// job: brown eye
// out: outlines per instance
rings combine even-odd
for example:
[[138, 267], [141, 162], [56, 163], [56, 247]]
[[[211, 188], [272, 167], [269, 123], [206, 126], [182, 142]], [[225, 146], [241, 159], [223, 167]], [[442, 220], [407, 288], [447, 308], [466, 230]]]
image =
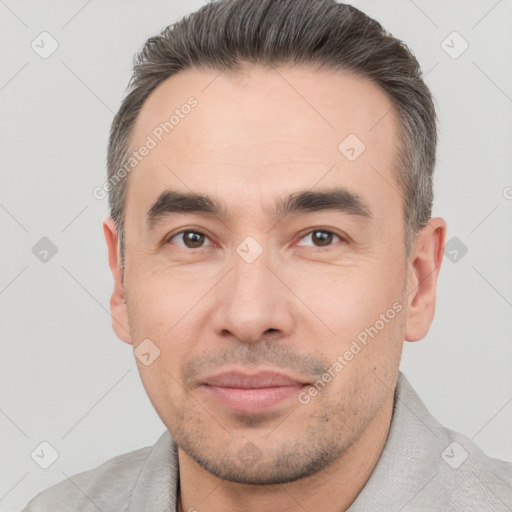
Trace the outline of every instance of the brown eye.
[[329, 231], [323, 230], [316, 230], [309, 233], [303, 237], [298, 245], [305, 246], [310, 246], [323, 247], [331, 245], [335, 241], [342, 240], [339, 236]]
[[194, 249], [203, 247], [206, 241], [209, 241], [208, 237], [202, 233], [194, 231], [184, 231], [177, 234], [168, 241], [172, 243], [181, 247], [190, 249]]
[[312, 233], [312, 241], [318, 246], [324, 246], [332, 244], [333, 234], [328, 232], [322, 231], [316, 231]]

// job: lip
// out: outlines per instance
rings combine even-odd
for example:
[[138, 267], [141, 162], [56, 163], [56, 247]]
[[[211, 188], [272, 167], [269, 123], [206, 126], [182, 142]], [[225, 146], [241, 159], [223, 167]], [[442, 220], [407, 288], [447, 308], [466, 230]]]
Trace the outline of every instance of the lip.
[[302, 385], [307, 383], [284, 374], [272, 371], [260, 371], [253, 374], [249, 374], [238, 371], [227, 371], [208, 377], [204, 379], [204, 384], [214, 386], [235, 388], [250, 389], [264, 388], [286, 386], [293, 386]]
[[247, 374], [236, 371], [229, 371], [205, 378], [202, 386], [206, 393], [218, 402], [235, 411], [245, 413], [256, 413], [266, 411], [297, 394], [307, 383], [284, 374], [271, 371], [263, 371], [253, 374]]

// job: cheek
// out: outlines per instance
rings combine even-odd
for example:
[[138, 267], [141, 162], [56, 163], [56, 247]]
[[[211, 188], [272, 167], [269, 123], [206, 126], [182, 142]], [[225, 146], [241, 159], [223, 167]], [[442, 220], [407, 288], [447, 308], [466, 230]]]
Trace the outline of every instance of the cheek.
[[201, 279], [182, 279], [179, 269], [174, 271], [162, 269], [158, 267], [154, 269], [141, 268], [133, 269], [133, 278], [127, 281], [126, 286], [131, 317], [136, 323], [136, 327], [140, 335], [149, 332], [158, 337], [170, 336], [183, 318], [194, 308], [201, 296], [201, 289], [208, 285]]
[[396, 269], [392, 269], [388, 272], [376, 272], [376, 265], [368, 265], [364, 268], [338, 269], [328, 275], [320, 271], [307, 273], [307, 279], [301, 280], [296, 286], [295, 291], [310, 311], [305, 310], [303, 327], [310, 332], [322, 333], [321, 336], [316, 335], [315, 350], [320, 351], [325, 359], [333, 363], [341, 356], [343, 367], [348, 369], [345, 373], [359, 372], [383, 364], [387, 366], [394, 363], [403, 341], [403, 315], [402, 280], [406, 278]]
[[[181, 374], [185, 359], [195, 350], [194, 343], [198, 338], [192, 331], [192, 324], [197, 325], [192, 314], [200, 296], [200, 292], [184, 288], [164, 276], [145, 273], [142, 278], [129, 283], [128, 306], [132, 335], [136, 353], [145, 350], [143, 343], [149, 344], [151, 354], [158, 354], [150, 366], [145, 366], [142, 361], [137, 361], [142, 381], [152, 400], [164, 400], [164, 391], [175, 395], [180, 390]], [[140, 343], [140, 349], [136, 348]]]
[[[305, 306], [317, 315], [319, 321], [323, 321], [334, 332], [337, 337], [355, 334], [376, 321], [381, 313], [385, 313], [397, 301], [401, 301], [401, 279], [406, 278], [402, 275], [393, 275], [392, 269], [381, 274], [376, 270], [375, 265], [360, 265], [352, 268], [340, 268], [327, 271], [321, 268], [309, 270], [303, 273], [300, 280], [294, 279], [294, 290]], [[294, 277], [289, 275], [290, 281]]]

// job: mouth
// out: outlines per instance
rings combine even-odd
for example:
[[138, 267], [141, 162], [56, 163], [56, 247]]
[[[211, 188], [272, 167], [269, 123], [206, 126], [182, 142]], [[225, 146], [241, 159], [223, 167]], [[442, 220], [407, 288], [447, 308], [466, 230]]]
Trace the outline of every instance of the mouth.
[[270, 410], [299, 393], [305, 387], [310, 384], [280, 373], [265, 371], [254, 374], [246, 374], [239, 372], [232, 371], [213, 376], [206, 379], [202, 386], [206, 393], [217, 402], [234, 411], [250, 414], [259, 413]]

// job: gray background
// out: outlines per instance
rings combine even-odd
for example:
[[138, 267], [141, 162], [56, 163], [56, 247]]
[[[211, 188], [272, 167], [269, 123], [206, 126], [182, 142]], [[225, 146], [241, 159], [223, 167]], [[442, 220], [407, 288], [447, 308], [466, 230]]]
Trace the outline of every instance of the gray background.
[[[154, 443], [164, 429], [143, 389], [130, 347], [117, 339], [110, 325], [109, 302], [112, 284], [101, 223], [107, 212], [107, 201], [94, 199], [91, 190], [104, 182], [106, 146], [109, 126], [129, 78], [133, 54], [148, 37], [204, 3], [198, 0], [162, 1], [54, 1], [0, 0], [2, 59], [0, 74], [1, 119], [0, 123], [1, 159], [0, 222], [2, 243], [0, 273], [1, 368], [0, 437], [1, 446], [0, 507], [2, 511], [19, 510], [35, 493], [73, 474], [92, 468], [115, 455]], [[512, 2], [508, 0], [393, 0], [360, 0], [352, 3], [380, 21], [386, 28], [409, 45], [419, 59], [437, 103], [440, 121], [439, 163], [437, 169], [435, 214], [448, 220], [448, 239], [468, 248], [464, 256], [459, 248], [455, 262], [445, 257], [439, 281], [436, 318], [425, 340], [406, 344], [402, 369], [431, 411], [443, 424], [467, 435], [490, 456], [512, 461], [512, 314], [512, 237], [511, 232], [512, 188], [512, 31]], [[30, 456], [43, 440], [55, 447], [60, 457], [47, 469], [42, 469]], [[42, 59], [30, 46], [42, 31], [48, 31], [60, 46], [48, 59]], [[456, 59], [448, 55], [440, 44], [455, 30], [469, 43], [469, 48]], [[45, 263], [39, 260], [31, 250], [42, 237], [48, 237], [59, 251]], [[452, 52], [461, 50], [461, 39], [447, 39]]]

